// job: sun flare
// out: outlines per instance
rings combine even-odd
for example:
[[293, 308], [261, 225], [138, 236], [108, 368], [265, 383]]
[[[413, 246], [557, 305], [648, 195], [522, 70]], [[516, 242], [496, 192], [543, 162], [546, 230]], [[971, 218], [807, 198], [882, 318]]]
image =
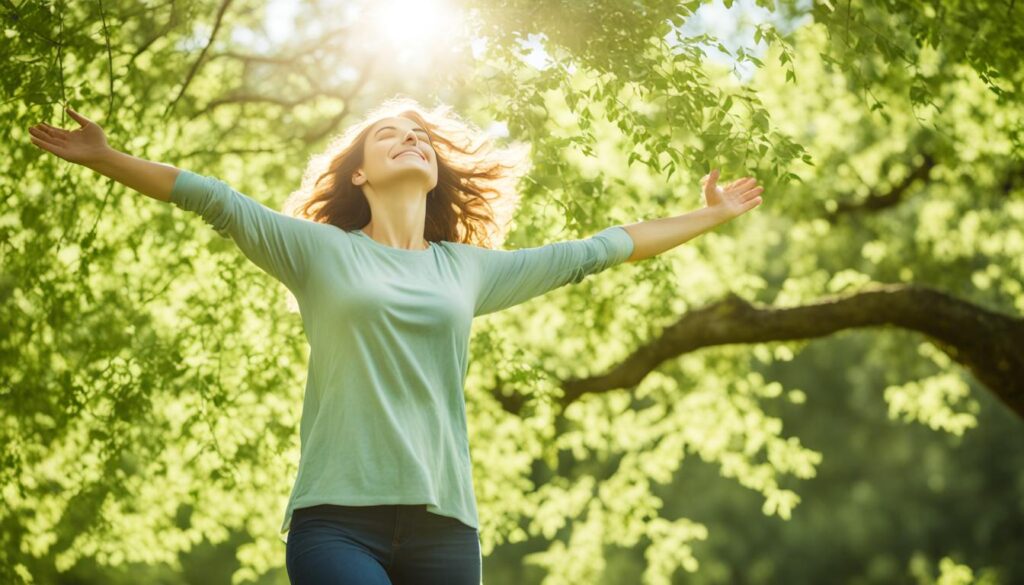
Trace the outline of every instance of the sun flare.
[[373, 38], [380, 39], [382, 50], [390, 50], [395, 54], [408, 56], [436, 52], [450, 44], [446, 40], [459, 33], [461, 22], [455, 9], [443, 0], [383, 0], [365, 8], [366, 12], [362, 18]]

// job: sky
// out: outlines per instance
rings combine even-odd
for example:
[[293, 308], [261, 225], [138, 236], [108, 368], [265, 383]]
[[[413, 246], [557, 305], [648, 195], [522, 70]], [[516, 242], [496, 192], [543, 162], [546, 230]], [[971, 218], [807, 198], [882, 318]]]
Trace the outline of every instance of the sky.
[[[721, 0], [715, 0], [699, 7], [696, 13], [678, 30], [684, 37], [707, 33], [719, 39], [731, 52], [741, 46], [759, 58], [768, 47], [764, 41], [754, 44], [753, 33], [756, 25], [765, 22], [772, 22], [781, 30], [789, 30], [801, 23], [785, 22], [777, 15], [756, 5], [753, 0], [737, 0], [727, 9]], [[271, 44], [286, 42], [294, 29], [294, 19], [299, 14], [300, 0], [268, 0], [265, 21], [266, 30]], [[414, 13], [407, 20], [410, 26], [429, 28], [431, 16], [438, 1], [422, 0], [386, 0], [375, 3], [381, 6], [394, 6], [394, 10], [385, 14], [389, 17], [410, 12]], [[545, 36], [533, 34], [522, 44], [526, 53], [523, 60], [541, 70], [549, 65], [547, 55], [544, 49]], [[362, 17], [358, 14], [359, 4], [349, 2], [338, 6], [344, 12], [338, 15], [340, 19], [356, 21]], [[705, 45], [709, 58], [732, 62], [714, 46]], [[486, 39], [475, 37], [472, 43], [474, 55], [479, 56], [486, 44]], [[257, 35], [248, 35], [239, 30], [235, 40], [242, 42], [259, 43]], [[752, 63], [741, 62], [736, 64], [738, 73], [745, 77], [751, 73]], [[398, 41], [407, 31], [395, 30]], [[675, 33], [665, 38], [674, 43]], [[323, 23], [305, 23], [309, 26], [315, 27]], [[802, 3], [809, 8], [810, 0]]]
[[[672, 45], [676, 44], [676, 36], [693, 36], [706, 33], [720, 40], [731, 53], [741, 46], [758, 58], [762, 57], [768, 46], [764, 41], [754, 43], [753, 36], [755, 27], [760, 23], [771, 22], [780, 30], [787, 32], [803, 21], [786, 22], [777, 15], [756, 5], [753, 0], [737, 0], [727, 9], [721, 0], [717, 0], [702, 5], [682, 26], [677, 28], [679, 35], [673, 32], [666, 36], [666, 40]], [[756, 66], [748, 62], [736, 62], [729, 56], [723, 53], [714, 45], [702, 43], [710, 59], [734, 65], [741, 80], [748, 80]], [[523, 60], [540, 69], [546, 68], [548, 58], [543, 46], [544, 36], [530, 35], [529, 42], [523, 43], [524, 48], [533, 52]], [[801, 3], [809, 8], [810, 1]]]
[[[754, 0], [735, 0], [728, 9], [721, 0], [715, 0], [702, 5], [684, 25], [665, 36], [670, 45], [677, 43], [677, 36], [693, 36], [706, 33], [717, 39], [731, 52], [742, 46], [752, 56], [761, 58], [768, 47], [765, 42], [755, 43], [753, 37], [755, 28], [759, 23], [772, 22], [780, 31], [788, 32], [804, 21], [786, 22], [778, 15], [756, 5]], [[387, 45], [397, 47], [396, 52], [407, 48], [407, 55], [396, 55], [396, 58], [423, 58], [416, 54], [416, 43], [424, 38], [420, 31], [440, 29], [450, 25], [437, 19], [445, 0], [379, 0], [372, 3], [374, 14], [360, 13], [363, 3], [339, 2], [336, 27], [346, 21], [372, 27], [375, 21], [388, 22], [379, 33], [387, 38]], [[296, 18], [301, 12], [302, 0], [268, 0], [264, 23], [266, 34], [239, 29], [234, 32], [233, 40], [259, 52], [287, 42], [294, 31]], [[532, 34], [522, 42], [524, 62], [540, 70], [550, 65], [543, 35]], [[748, 62], [736, 62], [712, 44], [702, 44], [708, 59], [731, 65], [740, 83], [749, 80], [756, 66]], [[480, 58], [486, 47], [486, 39], [473, 37], [470, 43], [474, 57]], [[326, 26], [322, 18], [302, 23], [307, 34], [314, 34]], [[501, 123], [487, 130], [499, 136], [508, 134]], [[338, 72], [341, 80], [354, 75], [354, 70]], [[805, 0], [801, 5], [808, 9], [811, 0]]]

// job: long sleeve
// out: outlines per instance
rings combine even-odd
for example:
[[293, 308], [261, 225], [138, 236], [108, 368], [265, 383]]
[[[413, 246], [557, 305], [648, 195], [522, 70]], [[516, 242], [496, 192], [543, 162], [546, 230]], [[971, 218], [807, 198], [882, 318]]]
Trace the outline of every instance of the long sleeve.
[[291, 291], [296, 292], [304, 286], [309, 266], [315, 254], [319, 239], [316, 231], [321, 225], [312, 221], [290, 216], [271, 209], [232, 188], [221, 180], [181, 169], [172, 188], [170, 200], [177, 207], [197, 214], [221, 236], [234, 240], [244, 255], [261, 269], [287, 286]]
[[508, 308], [570, 283], [578, 283], [589, 275], [598, 273], [628, 259], [634, 248], [633, 240], [622, 226], [611, 226], [586, 239], [556, 242], [537, 247], [509, 251], [476, 248], [480, 276], [474, 311], [474, 317]]

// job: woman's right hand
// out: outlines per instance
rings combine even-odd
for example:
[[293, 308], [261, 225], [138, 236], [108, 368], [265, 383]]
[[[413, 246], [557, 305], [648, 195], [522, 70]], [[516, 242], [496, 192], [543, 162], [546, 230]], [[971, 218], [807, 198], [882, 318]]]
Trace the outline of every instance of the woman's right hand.
[[67, 113], [82, 126], [77, 129], [69, 131], [43, 123], [38, 124], [29, 128], [33, 144], [67, 161], [87, 166], [103, 159], [111, 150], [106, 140], [104, 132], [100, 126], [66, 106]]

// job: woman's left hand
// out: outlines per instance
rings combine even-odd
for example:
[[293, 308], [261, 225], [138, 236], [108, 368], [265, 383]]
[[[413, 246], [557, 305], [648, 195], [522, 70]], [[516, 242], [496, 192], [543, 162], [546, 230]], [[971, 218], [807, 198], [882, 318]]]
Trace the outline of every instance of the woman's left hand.
[[737, 217], [761, 204], [763, 188], [758, 186], [756, 179], [749, 177], [744, 177], [733, 181], [723, 187], [717, 185], [720, 170], [716, 169], [702, 178], [703, 190], [707, 207], [715, 209], [727, 220]]

